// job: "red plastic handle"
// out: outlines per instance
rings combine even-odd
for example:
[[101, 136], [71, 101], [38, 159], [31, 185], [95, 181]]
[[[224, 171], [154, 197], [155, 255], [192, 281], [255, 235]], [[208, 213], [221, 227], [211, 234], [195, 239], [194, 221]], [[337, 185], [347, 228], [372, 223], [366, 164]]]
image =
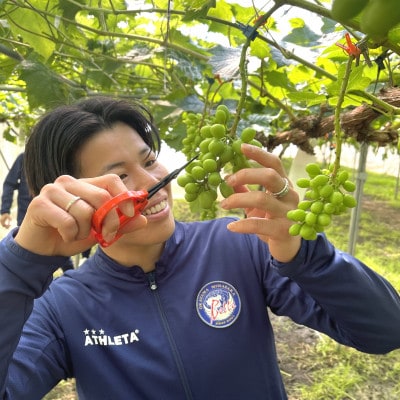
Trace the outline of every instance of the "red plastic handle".
[[[106, 247], [110, 245], [120, 238], [123, 234], [118, 232], [112, 241], [109, 242], [105, 241], [101, 232], [104, 219], [109, 212], [115, 208], [119, 217], [120, 228], [140, 214], [146, 206], [148, 202], [148, 193], [145, 189], [140, 191], [128, 191], [120, 194], [109, 200], [98, 209], [97, 209], [92, 218], [92, 229], [96, 239], [102, 247]], [[121, 203], [130, 199], [133, 202], [135, 213], [133, 217], [128, 217], [120, 211], [119, 206]]]

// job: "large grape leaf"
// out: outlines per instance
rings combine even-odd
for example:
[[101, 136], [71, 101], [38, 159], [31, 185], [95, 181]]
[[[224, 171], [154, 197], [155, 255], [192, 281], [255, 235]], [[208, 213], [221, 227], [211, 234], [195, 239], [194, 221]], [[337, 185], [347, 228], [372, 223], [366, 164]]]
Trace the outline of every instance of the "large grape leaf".
[[48, 108], [52, 108], [60, 104], [68, 103], [72, 100], [74, 92], [71, 87], [64, 81], [58, 75], [41, 63], [36, 61], [24, 61], [20, 66], [21, 71], [20, 78], [24, 80], [26, 84], [26, 90], [29, 103], [32, 109], [40, 107]]
[[[48, 60], [55, 50], [55, 43], [47, 37], [52, 36], [52, 32], [50, 26], [55, 23], [55, 18], [49, 16], [43, 17], [38, 13], [31, 9], [20, 7], [7, 6], [6, 9], [9, 14], [8, 22], [13, 33], [14, 37], [18, 37], [25, 43], [29, 44], [36, 52], [42, 56], [44, 60]], [[26, 24], [28, 20], [30, 24]]]

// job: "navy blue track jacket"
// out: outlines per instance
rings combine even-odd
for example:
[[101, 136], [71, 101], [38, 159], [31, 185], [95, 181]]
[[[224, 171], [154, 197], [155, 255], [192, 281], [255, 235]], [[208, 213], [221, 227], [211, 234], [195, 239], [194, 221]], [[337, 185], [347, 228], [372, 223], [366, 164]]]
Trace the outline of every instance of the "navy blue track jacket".
[[189, 400], [217, 399], [222, 400], [278, 400], [287, 398], [279, 371], [272, 330], [266, 309], [327, 334], [339, 342], [368, 353], [385, 353], [400, 347], [400, 299], [393, 287], [383, 278], [349, 255], [338, 251], [321, 235], [314, 241], [303, 241], [299, 252], [293, 261], [283, 264], [271, 259], [268, 247], [255, 236], [230, 233], [225, 226], [233, 219], [224, 219], [193, 223], [177, 223], [175, 232], [168, 241], [154, 272], [146, 274], [138, 267], [126, 268], [109, 259], [100, 248], [79, 269], [70, 271], [50, 284], [53, 272], [65, 259], [61, 257], [46, 257], [35, 255], [21, 248], [14, 242], [12, 233], [0, 243], [0, 399], [39, 400], [62, 379], [75, 376], [80, 399], [95, 400]]

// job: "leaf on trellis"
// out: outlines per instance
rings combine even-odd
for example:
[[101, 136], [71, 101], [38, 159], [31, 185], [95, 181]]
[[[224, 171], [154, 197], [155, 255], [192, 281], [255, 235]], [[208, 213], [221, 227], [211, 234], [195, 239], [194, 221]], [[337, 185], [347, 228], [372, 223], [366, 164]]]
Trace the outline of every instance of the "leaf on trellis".
[[213, 73], [218, 75], [224, 80], [229, 80], [235, 78], [239, 75], [239, 65], [241, 53], [241, 48], [229, 48], [218, 45], [209, 51], [213, 54], [209, 61], [212, 68]]
[[216, 0], [185, 0], [181, 2], [186, 11], [185, 15], [182, 20], [185, 21], [191, 21], [194, 19], [203, 17], [207, 16], [209, 9], [216, 7]]
[[[8, 19], [12, 29], [14, 36], [19, 36], [23, 42], [28, 44], [39, 54], [46, 60], [53, 54], [55, 47], [55, 43], [46, 37], [52, 37], [52, 33], [49, 27], [49, 22], [36, 11], [20, 7], [14, 7], [8, 10], [11, 18]], [[50, 22], [54, 23], [51, 17], [46, 17], [50, 19]]]
[[296, 102], [303, 102], [307, 104], [307, 106], [309, 106], [318, 105], [326, 102], [326, 97], [325, 95], [302, 91], [295, 91], [297, 92], [292, 92], [288, 93], [288, 96], [291, 101]]
[[72, 90], [67, 83], [62, 81], [56, 73], [39, 62], [29, 61], [24, 61], [21, 65], [21, 69], [20, 78], [26, 82], [26, 89], [29, 103], [32, 108], [42, 107], [49, 108], [61, 104], [66, 104]]
[[294, 21], [298, 23], [289, 34], [285, 36], [282, 40], [286, 42], [292, 43], [300, 46], [309, 47], [314, 46], [319, 44], [320, 35], [318, 35], [314, 32], [305, 24], [303, 20], [299, 18], [291, 19], [292, 26]]

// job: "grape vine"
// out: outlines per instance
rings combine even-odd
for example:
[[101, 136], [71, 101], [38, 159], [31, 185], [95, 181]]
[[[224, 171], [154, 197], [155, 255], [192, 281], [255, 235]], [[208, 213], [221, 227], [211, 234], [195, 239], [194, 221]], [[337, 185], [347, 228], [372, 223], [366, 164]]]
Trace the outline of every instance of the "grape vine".
[[[252, 127], [247, 127], [238, 135], [237, 129], [247, 90], [246, 50], [254, 36], [255, 26], [243, 47], [240, 65], [240, 73], [242, 80], [241, 97], [234, 117], [226, 106], [222, 104], [218, 105], [214, 115], [207, 114], [207, 103], [202, 113], [184, 112], [182, 119], [187, 128], [187, 135], [183, 140], [183, 152], [189, 160], [198, 154], [198, 159], [190, 164], [186, 169], [186, 173], [179, 176], [177, 182], [185, 190], [185, 198], [191, 206], [192, 210], [201, 210], [201, 219], [211, 219], [216, 217], [218, 194], [227, 197], [233, 193], [233, 189], [226, 184], [222, 176], [223, 172], [234, 172], [249, 166], [249, 162], [241, 152], [241, 143], [247, 143], [262, 146], [255, 138], [256, 132]], [[356, 207], [356, 201], [351, 193], [355, 190], [355, 184], [349, 180], [349, 174], [341, 168], [340, 163], [342, 139], [342, 134], [340, 124], [340, 114], [350, 75], [352, 63], [359, 53], [348, 52], [349, 59], [343, 79], [335, 114], [335, 127], [334, 138], [336, 146], [336, 154], [334, 163], [328, 168], [323, 169], [318, 165], [313, 163], [306, 166], [308, 177], [299, 179], [297, 183], [299, 187], [307, 189], [304, 200], [300, 201], [296, 209], [288, 212], [287, 216], [293, 223], [289, 229], [289, 233], [294, 236], [299, 235], [307, 240], [314, 240], [318, 232], [322, 232], [332, 221], [332, 216], [344, 213], [349, 208]]]

